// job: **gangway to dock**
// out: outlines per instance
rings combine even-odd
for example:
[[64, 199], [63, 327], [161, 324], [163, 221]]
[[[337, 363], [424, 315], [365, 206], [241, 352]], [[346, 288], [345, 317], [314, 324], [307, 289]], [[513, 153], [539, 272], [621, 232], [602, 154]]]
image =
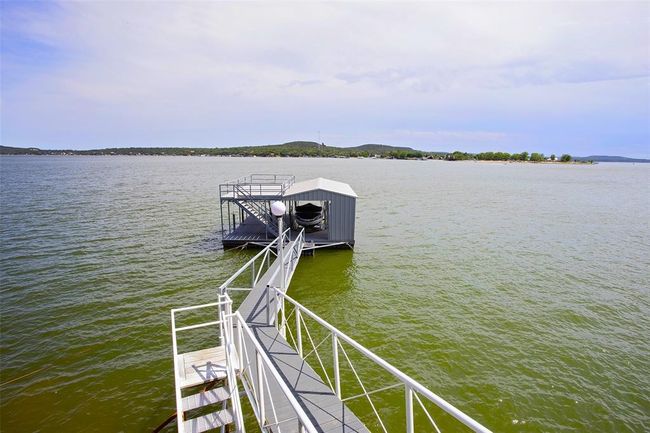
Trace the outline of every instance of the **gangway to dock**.
[[[348, 402], [358, 398], [366, 399], [373, 412], [361, 414], [366, 418], [374, 416], [373, 429], [386, 433], [385, 412], [373, 402], [373, 394], [392, 389], [402, 389], [404, 393], [404, 431], [410, 433], [425, 431], [441, 431], [427, 408], [432, 403], [475, 432], [489, 433], [489, 430], [324, 320], [288, 295], [287, 291], [305, 244], [304, 230], [291, 239], [291, 231], [287, 229], [251, 259], [218, 288], [217, 302], [172, 310], [172, 328], [178, 432], [200, 432], [230, 426], [237, 432], [245, 432], [244, 414], [240, 397], [247, 396], [260, 431], [284, 433], [351, 432], [365, 433], [371, 431], [348, 406]], [[371, 361], [375, 367], [392, 376], [392, 382], [376, 389], [368, 389], [355, 368], [349, 354], [351, 350]], [[206, 334], [205, 341], [216, 341], [216, 345], [199, 351], [178, 353], [177, 332], [217, 326], [219, 330]], [[218, 310], [217, 319], [180, 327], [176, 323], [176, 315], [210, 308]], [[355, 378], [363, 392], [359, 394], [343, 388], [340, 371], [345, 368], [348, 375]], [[234, 313], [231, 292], [246, 290], [248, 294]], [[326, 338], [315, 341], [305, 319], [317, 325]], [[324, 342], [329, 342], [330, 353], [322, 354]], [[282, 254], [276, 254], [274, 249], [282, 244]], [[416, 409], [426, 417], [414, 417]], [[249, 277], [251, 282], [244, 284], [238, 282]]]

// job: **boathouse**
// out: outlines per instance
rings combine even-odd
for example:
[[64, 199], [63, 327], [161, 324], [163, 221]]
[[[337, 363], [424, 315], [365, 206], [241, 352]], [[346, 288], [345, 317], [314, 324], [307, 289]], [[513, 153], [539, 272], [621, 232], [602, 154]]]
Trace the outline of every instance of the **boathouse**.
[[320, 177], [295, 183], [295, 177], [290, 175], [252, 174], [220, 185], [222, 240], [224, 247], [245, 246], [266, 246], [278, 236], [277, 220], [270, 214], [270, 204], [275, 201], [283, 201], [288, 211], [283, 220], [283, 227], [291, 227], [291, 233], [294, 237], [304, 228], [306, 242], [315, 247], [346, 247], [353, 248], [355, 241], [356, 194], [348, 184]]

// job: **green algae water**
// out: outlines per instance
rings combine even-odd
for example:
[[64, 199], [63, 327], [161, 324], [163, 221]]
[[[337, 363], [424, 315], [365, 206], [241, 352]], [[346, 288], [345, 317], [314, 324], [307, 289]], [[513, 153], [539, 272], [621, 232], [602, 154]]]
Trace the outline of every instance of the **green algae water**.
[[[320, 176], [349, 183], [358, 194], [355, 251], [321, 251], [300, 261], [288, 294], [495, 432], [550, 432], [563, 431], [638, 432], [650, 430], [650, 165], [602, 164], [592, 166], [329, 159], [119, 157], [1, 157], [0, 303], [0, 425], [2, 432], [149, 432], [175, 411], [174, 404], [169, 308], [214, 301], [217, 287], [252, 253], [223, 251], [220, 244], [218, 184], [249, 173], [288, 173], [300, 180]], [[388, 392], [377, 397], [390, 432], [403, 431], [403, 392]], [[377, 432], [370, 414], [358, 413]], [[417, 431], [431, 431], [422, 423]]]

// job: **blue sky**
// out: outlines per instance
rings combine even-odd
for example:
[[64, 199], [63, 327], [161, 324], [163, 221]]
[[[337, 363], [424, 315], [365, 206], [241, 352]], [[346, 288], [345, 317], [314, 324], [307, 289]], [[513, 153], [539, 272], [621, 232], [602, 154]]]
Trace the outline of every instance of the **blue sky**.
[[486, 3], [267, 3], [183, 2], [2, 2], [2, 44], [1, 141], [4, 146], [87, 149], [114, 146], [231, 146], [279, 143], [294, 140], [317, 140], [319, 132], [325, 144], [341, 146], [375, 143], [409, 146], [423, 150], [522, 151], [580, 155], [602, 154], [650, 157], [650, 3]]

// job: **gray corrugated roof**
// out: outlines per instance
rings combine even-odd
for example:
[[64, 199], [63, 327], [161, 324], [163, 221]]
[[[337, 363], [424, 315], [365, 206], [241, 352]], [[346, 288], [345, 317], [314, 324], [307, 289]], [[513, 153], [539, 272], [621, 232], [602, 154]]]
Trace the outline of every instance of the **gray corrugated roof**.
[[284, 197], [295, 195], [310, 191], [319, 190], [328, 191], [334, 193], [353, 197], [357, 198], [357, 195], [348, 184], [332, 180], [319, 177], [317, 178], [295, 183], [285, 192]]

